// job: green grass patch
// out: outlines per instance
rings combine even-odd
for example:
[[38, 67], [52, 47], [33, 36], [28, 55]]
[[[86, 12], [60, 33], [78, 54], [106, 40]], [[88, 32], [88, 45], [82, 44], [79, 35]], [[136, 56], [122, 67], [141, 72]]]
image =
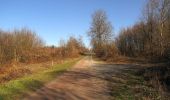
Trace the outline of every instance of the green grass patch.
[[44, 71], [38, 72], [31, 75], [25, 76], [21, 78], [15, 79], [17, 80], [12, 80], [7, 83], [3, 84], [0, 85], [0, 100], [13, 100], [14, 98], [16, 99], [22, 97], [25, 93], [30, 91], [34, 91], [39, 88], [41, 88], [44, 84], [45, 83], [50, 81], [57, 77], [57, 76], [73, 66], [78, 60], [80, 60], [80, 58], [78, 59], [71, 60], [69, 61], [64, 62], [66, 63], [56, 65]]

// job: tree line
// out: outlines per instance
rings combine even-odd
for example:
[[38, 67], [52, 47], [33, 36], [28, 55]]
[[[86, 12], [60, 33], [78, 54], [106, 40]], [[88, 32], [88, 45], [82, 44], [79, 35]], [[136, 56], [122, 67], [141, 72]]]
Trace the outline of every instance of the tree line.
[[142, 13], [143, 15], [139, 21], [133, 25], [133, 26], [121, 29], [119, 36], [114, 39], [115, 38], [112, 38], [113, 33], [112, 31], [112, 27], [110, 23], [107, 18], [106, 13], [103, 11], [96, 11], [92, 17], [92, 22], [91, 27], [89, 33], [88, 33], [91, 38], [91, 42], [93, 50], [96, 54], [98, 56], [106, 57], [111, 55], [112, 54], [108, 54], [112, 52], [113, 57], [118, 54], [121, 55], [135, 57], [146, 57], [150, 59], [158, 59], [156, 60], [165, 59], [170, 59], [170, 0], [148, 0], [146, 4]]
[[149, 0], [144, 9], [143, 14], [143, 19], [131, 27], [125, 28], [121, 30], [119, 37], [118, 37], [116, 42], [121, 54], [129, 56], [144, 56], [146, 57], [159, 59], [166, 58], [166, 59], [170, 57], [170, 1], [168, 0]]
[[84, 50], [86, 50], [81, 38], [70, 37], [68, 41], [64, 41], [60, 43], [63, 44], [57, 47], [53, 46], [45, 46], [45, 42], [34, 32], [26, 28], [21, 28], [23, 29], [16, 29], [12, 31], [6, 31], [0, 30], [0, 64], [7, 64], [15, 62], [25, 63], [38, 62], [48, 61], [52, 59], [57, 60], [71, 57], [75, 57], [79, 56], [79, 54], [83, 53]]

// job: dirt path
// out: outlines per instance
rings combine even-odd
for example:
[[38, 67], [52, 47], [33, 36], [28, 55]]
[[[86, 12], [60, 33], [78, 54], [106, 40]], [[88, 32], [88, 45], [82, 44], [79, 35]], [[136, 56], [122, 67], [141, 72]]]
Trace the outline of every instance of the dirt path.
[[24, 99], [25, 100], [160, 100], [160, 96], [156, 90], [147, 83], [149, 82], [145, 82], [142, 77], [139, 76], [135, 73], [140, 69], [144, 67], [142, 64], [131, 63], [129, 64], [119, 64], [121, 63], [115, 64], [111, 64], [92, 60], [90, 57], [85, 57], [85, 58], [78, 62], [74, 67], [55, 79], [54, 81], [50, 82], [40, 89], [33, 93], [28, 94]]
[[80, 61], [70, 70], [69, 70], [62, 75], [58, 77], [57, 78], [57, 79], [45, 85], [45, 86], [38, 90], [34, 93], [28, 94], [24, 100], [109, 100], [110, 97], [108, 85], [107, 86], [108, 82], [104, 77], [101, 72], [102, 72], [103, 67], [95, 67], [97, 62], [93, 61], [90, 57], [86, 57]]

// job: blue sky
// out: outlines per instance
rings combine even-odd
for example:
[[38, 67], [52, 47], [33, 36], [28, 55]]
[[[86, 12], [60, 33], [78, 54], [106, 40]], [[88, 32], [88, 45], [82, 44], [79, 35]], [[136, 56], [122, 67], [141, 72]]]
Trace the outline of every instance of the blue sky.
[[120, 28], [128, 26], [133, 25], [133, 23], [137, 22], [141, 14], [141, 11], [144, 4], [146, 0], [0, 0], [0, 29], [7, 30], [11, 30], [15, 28], [18, 28], [27, 27], [31, 29], [37, 33], [40, 37], [44, 39], [47, 45], [58, 45], [59, 40], [61, 39], [65, 39], [65, 40], [70, 36], [79, 36], [79, 35], [83, 36], [84, 41], [86, 45], [89, 45], [89, 40], [86, 33], [89, 29], [91, 21], [91, 17], [92, 13], [96, 10], [101, 9], [107, 12], [108, 18], [112, 23], [114, 30], [115, 34], [117, 34], [120, 29]]

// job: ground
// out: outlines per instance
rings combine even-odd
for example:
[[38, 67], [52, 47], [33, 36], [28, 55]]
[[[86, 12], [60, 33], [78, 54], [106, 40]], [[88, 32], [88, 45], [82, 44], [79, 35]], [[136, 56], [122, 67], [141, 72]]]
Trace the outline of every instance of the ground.
[[24, 100], [148, 100], [153, 99], [155, 100], [160, 98], [154, 90], [145, 84], [143, 78], [134, 75], [134, 74], [131, 69], [136, 70], [136, 65], [113, 64], [109, 64], [104, 62], [98, 61], [93, 60], [91, 57], [86, 57], [81, 60], [71, 69], [70, 69], [63, 74], [59, 76], [54, 80], [53, 81], [46, 84], [41, 88], [37, 90], [33, 93], [29, 93], [24, 96]]

